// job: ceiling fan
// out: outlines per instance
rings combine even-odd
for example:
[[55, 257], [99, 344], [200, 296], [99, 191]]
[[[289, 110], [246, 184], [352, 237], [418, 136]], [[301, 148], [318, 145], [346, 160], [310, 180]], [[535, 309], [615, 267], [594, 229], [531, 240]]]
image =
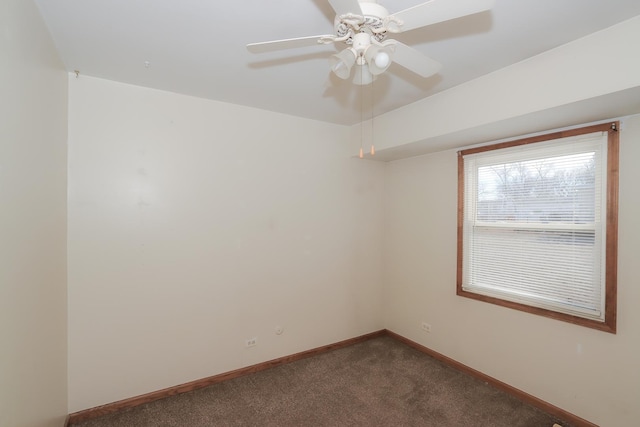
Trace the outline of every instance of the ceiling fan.
[[386, 38], [390, 35], [489, 10], [496, 0], [431, 0], [407, 9], [391, 14], [375, 0], [327, 0], [336, 13], [334, 24], [334, 34], [311, 36], [247, 44], [247, 49], [253, 53], [258, 53], [323, 44], [344, 43], [347, 47], [330, 58], [331, 69], [339, 78], [346, 79], [350, 77], [355, 66], [353, 82], [358, 85], [370, 84], [376, 76], [386, 71], [393, 62], [425, 78], [437, 73], [441, 67], [440, 63], [424, 55], [417, 50], [394, 39]]

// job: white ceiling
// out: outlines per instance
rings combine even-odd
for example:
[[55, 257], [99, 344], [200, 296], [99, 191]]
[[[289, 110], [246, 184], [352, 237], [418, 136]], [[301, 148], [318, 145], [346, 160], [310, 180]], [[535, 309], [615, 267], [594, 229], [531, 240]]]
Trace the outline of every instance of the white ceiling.
[[[82, 74], [330, 122], [347, 125], [356, 123], [372, 114], [378, 115], [416, 101], [602, 29], [640, 14], [640, 0], [497, 0], [494, 8], [490, 11], [414, 30], [394, 37], [444, 64], [440, 73], [428, 79], [421, 78], [396, 65], [380, 76], [361, 98], [361, 88], [330, 73], [328, 59], [337, 49], [332, 46], [315, 46], [261, 54], [250, 54], [244, 46], [248, 43], [332, 33], [334, 13], [326, 0], [255, 0], [233, 1], [207, 0], [36, 0], [68, 71], [78, 70]], [[378, 0], [392, 13], [420, 4], [422, 0]], [[375, 100], [372, 112], [370, 103], [361, 109], [361, 99], [370, 99], [371, 94]]]

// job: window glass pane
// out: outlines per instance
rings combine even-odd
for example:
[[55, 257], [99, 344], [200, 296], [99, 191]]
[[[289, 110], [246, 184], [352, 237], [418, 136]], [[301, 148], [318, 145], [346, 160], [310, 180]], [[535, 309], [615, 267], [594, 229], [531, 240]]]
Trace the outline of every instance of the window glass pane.
[[496, 222], [559, 222], [582, 223], [594, 221], [595, 179], [595, 152], [580, 154], [490, 165], [479, 167], [477, 173], [477, 195], [478, 199], [477, 220]]

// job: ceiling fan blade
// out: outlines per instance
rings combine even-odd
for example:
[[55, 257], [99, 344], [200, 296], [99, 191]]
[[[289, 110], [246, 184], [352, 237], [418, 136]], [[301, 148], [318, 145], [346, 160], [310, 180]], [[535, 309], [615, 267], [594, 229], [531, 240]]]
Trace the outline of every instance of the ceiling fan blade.
[[393, 14], [392, 17], [403, 23], [399, 27], [399, 32], [405, 32], [417, 28], [473, 14], [488, 10], [493, 7], [495, 0], [432, 0]]
[[362, 15], [362, 11], [358, 0], [327, 0], [332, 7], [338, 16], [344, 15], [350, 13], [358, 15]]
[[415, 49], [395, 40], [390, 40], [384, 43], [387, 45], [393, 45], [392, 61], [405, 68], [423, 77], [429, 77], [437, 73], [441, 69], [442, 65], [438, 62], [424, 55]]
[[336, 36], [330, 35], [321, 35], [317, 36], [312, 36], [296, 38], [278, 40], [248, 44], [247, 49], [253, 53], [260, 53], [301, 47], [316, 46], [322, 44], [326, 44], [328, 40], [332, 39]]

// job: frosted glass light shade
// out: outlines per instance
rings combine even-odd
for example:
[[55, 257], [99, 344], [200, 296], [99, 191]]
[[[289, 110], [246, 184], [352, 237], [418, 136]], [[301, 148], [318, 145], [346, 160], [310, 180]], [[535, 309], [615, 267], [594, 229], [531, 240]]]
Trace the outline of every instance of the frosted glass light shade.
[[370, 72], [370, 68], [365, 62], [365, 64], [357, 66], [354, 74], [353, 83], [357, 85], [367, 85], [372, 83], [374, 79], [374, 75]]
[[356, 55], [352, 50], [347, 48], [337, 54], [332, 55], [330, 58], [331, 69], [339, 78], [344, 79], [348, 79], [351, 73], [351, 69], [354, 64], [356, 60]]

